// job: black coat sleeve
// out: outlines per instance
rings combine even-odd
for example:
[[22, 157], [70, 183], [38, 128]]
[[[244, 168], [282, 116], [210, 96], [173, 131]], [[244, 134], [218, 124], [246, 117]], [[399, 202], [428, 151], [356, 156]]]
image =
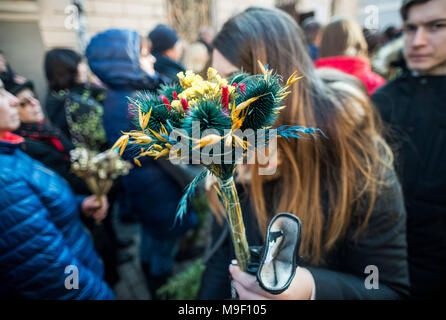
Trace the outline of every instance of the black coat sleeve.
[[46, 114], [52, 125], [60, 129], [63, 134], [67, 137], [71, 136], [70, 135], [68, 124], [66, 119], [65, 100], [65, 94], [60, 94], [56, 92], [48, 92], [46, 97], [45, 108]]
[[[329, 269], [308, 267], [315, 280], [316, 291], [315, 295], [316, 299], [398, 299], [408, 297], [409, 289], [409, 282], [407, 256], [406, 227], [406, 213], [400, 186], [392, 169], [388, 186], [382, 189], [377, 198], [374, 210], [371, 215], [367, 227], [356, 240], [352, 237], [357, 228], [351, 226], [343, 251], [339, 256], [339, 266]], [[370, 278], [372, 274], [376, 275], [377, 288], [370, 288]], [[374, 266], [376, 272], [365, 271], [368, 266]]]
[[[220, 225], [214, 217], [212, 228], [212, 248], [217, 244], [216, 250], [206, 263], [206, 268], [203, 275], [198, 295], [198, 299], [203, 300], [219, 300], [231, 298], [230, 289], [229, 266], [231, 259], [231, 243], [229, 235], [229, 232], [225, 232], [224, 228], [227, 228], [226, 221], [224, 225]], [[223, 233], [224, 238], [223, 243], [218, 247], [219, 238]]]
[[381, 88], [375, 92], [371, 98], [380, 116], [385, 123], [390, 123], [392, 116], [392, 112], [394, 105], [393, 96], [397, 93], [394, 93], [388, 86], [384, 86], [386, 87]]
[[[232, 259], [236, 259], [235, 253], [231, 237], [229, 226], [226, 220], [221, 224], [213, 216], [212, 235], [212, 246], [215, 251], [206, 263], [206, 268], [202, 278], [201, 287], [198, 296], [199, 299], [215, 300], [218, 299], [231, 299], [231, 277], [229, 271], [229, 266]], [[246, 237], [250, 246], [261, 246], [264, 242], [257, 223], [256, 218], [252, 210], [249, 195], [241, 185], [237, 185], [237, 188], [245, 226]]]

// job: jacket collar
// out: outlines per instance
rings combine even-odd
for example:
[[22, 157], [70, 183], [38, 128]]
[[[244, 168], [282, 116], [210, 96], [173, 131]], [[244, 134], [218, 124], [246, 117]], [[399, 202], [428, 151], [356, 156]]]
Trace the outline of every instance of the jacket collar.
[[438, 90], [438, 94], [442, 94], [446, 92], [444, 89], [446, 82], [446, 75], [420, 75], [410, 70], [404, 70], [404, 72], [395, 80], [399, 80], [407, 84], [411, 85], [416, 84], [427, 85], [431, 88], [436, 88], [433, 90]]
[[24, 142], [24, 138], [20, 136], [7, 132], [4, 136], [0, 138], [0, 153], [12, 153], [19, 148], [22, 143]]
[[157, 71], [161, 73], [166, 72], [170, 72], [175, 74], [181, 71], [185, 72], [185, 69], [183, 65], [169, 58], [162, 55], [154, 55], [156, 59], [155, 65], [154, 66]]
[[422, 75], [416, 72], [411, 71], [407, 71], [405, 75], [416, 79], [428, 79], [432, 81], [445, 81], [446, 79], [446, 75]]

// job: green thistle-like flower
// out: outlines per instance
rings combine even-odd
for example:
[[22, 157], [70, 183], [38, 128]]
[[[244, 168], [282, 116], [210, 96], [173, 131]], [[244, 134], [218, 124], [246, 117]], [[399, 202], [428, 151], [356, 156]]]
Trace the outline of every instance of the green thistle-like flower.
[[166, 84], [162, 85], [160, 89], [157, 92], [158, 96], [164, 95], [169, 101], [176, 100], [179, 98], [174, 96], [174, 92], [176, 92], [177, 96], [183, 91], [183, 89], [180, 85], [179, 83], [173, 83], [171, 84]]
[[156, 132], [160, 132], [162, 126], [167, 127], [167, 126], [180, 127], [181, 125], [181, 120], [182, 116], [176, 111], [170, 107], [166, 106], [163, 101], [159, 98], [149, 93], [146, 92], [137, 94], [136, 98], [130, 99], [130, 102], [133, 107], [130, 109], [130, 113], [132, 121], [132, 124], [139, 130], [143, 130], [140, 126], [138, 115], [138, 108], [140, 108], [143, 114], [147, 114], [151, 109], [151, 115], [147, 127], [151, 129]]
[[192, 136], [192, 126], [194, 121], [198, 121], [200, 124], [200, 132], [202, 133], [208, 129], [212, 129], [216, 130], [220, 135], [224, 135], [224, 130], [231, 130], [231, 119], [226, 115], [222, 113], [221, 106], [220, 102], [213, 100], [200, 100], [190, 112], [190, 114], [185, 120], [182, 127], [184, 129], [188, 132], [189, 136]]
[[241, 129], [244, 130], [249, 128], [255, 130], [264, 128], [273, 125], [277, 117], [277, 110], [281, 105], [281, 99], [282, 92], [281, 77], [277, 75], [271, 75], [265, 78], [263, 75], [257, 75], [244, 78], [242, 82], [246, 84], [245, 90], [239, 92], [239, 96], [236, 101], [236, 105], [251, 98], [260, 97], [250, 105], [243, 123]]
[[243, 71], [237, 72], [234, 74], [232, 76], [229, 80], [230, 85], [237, 84], [237, 85], [244, 82], [244, 80], [251, 76], [247, 73], [242, 70]]

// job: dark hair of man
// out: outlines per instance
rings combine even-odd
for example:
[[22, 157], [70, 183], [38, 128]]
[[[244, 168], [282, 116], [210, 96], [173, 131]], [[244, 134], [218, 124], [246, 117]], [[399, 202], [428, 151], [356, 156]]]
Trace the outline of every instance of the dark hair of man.
[[82, 59], [82, 56], [78, 53], [70, 49], [57, 48], [51, 50], [46, 53], [44, 67], [50, 90], [56, 90], [69, 89], [73, 87], [76, 81], [78, 70], [78, 66]]
[[403, 21], [406, 21], [408, 17], [409, 11], [412, 6], [426, 3], [432, 0], [404, 0], [401, 8], [400, 11]]

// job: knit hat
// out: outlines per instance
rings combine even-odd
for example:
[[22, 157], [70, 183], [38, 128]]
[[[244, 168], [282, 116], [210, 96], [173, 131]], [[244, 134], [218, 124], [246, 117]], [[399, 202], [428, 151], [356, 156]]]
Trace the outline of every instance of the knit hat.
[[178, 37], [175, 31], [171, 28], [165, 25], [159, 24], [150, 32], [148, 36], [152, 43], [152, 48], [151, 52], [154, 54], [161, 54], [165, 51], [173, 47], [178, 40]]

